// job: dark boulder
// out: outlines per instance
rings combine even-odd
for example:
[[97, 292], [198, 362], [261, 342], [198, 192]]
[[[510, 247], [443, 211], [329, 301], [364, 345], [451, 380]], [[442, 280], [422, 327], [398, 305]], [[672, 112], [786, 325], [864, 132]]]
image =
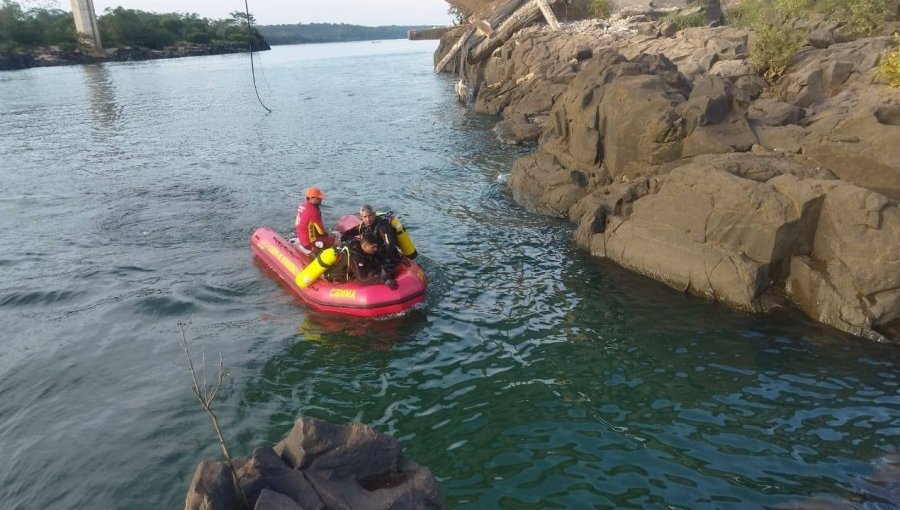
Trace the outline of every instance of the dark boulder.
[[321, 510], [325, 508], [323, 504], [302, 471], [293, 469], [284, 462], [271, 447], [263, 447], [255, 450], [250, 460], [238, 472], [243, 491], [249, 502], [255, 502], [265, 490], [269, 490], [285, 496], [306, 510]]
[[305, 507], [302, 507], [295, 502], [289, 497], [267, 489], [263, 489], [254, 507], [254, 510], [306, 510]]
[[[446, 509], [447, 505], [437, 481], [430, 470], [403, 456], [397, 440], [359, 423], [338, 426], [312, 418], [301, 418], [295, 424], [289, 435], [274, 448], [258, 448], [250, 458], [236, 459], [235, 463], [242, 490], [250, 507], [259, 510], [383, 510]], [[239, 509], [238, 498], [229, 473], [222, 462], [203, 461], [197, 468], [186, 499], [185, 510], [235, 510]]]
[[192, 479], [185, 504], [185, 510], [238, 509], [238, 498], [229, 472], [224, 463], [204, 460], [197, 466]]
[[892, 126], [900, 126], [900, 105], [894, 104], [887, 104], [878, 107], [875, 111], [874, 114], [879, 123]]

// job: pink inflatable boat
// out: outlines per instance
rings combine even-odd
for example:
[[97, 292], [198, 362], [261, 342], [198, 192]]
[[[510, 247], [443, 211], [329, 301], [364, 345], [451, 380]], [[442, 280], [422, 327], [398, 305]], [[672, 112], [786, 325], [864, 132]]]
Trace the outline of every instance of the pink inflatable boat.
[[421, 266], [406, 258], [400, 265], [395, 279], [399, 287], [394, 291], [384, 284], [374, 284], [362, 285], [356, 282], [342, 283], [332, 283], [320, 278], [304, 288], [300, 283], [302, 270], [312, 261], [277, 233], [269, 228], [263, 227], [256, 230], [250, 238], [252, 250], [257, 258], [281, 278], [289, 288], [311, 307], [317, 310], [363, 317], [373, 317], [404, 312], [416, 304], [424, 300], [427, 286], [427, 278]]

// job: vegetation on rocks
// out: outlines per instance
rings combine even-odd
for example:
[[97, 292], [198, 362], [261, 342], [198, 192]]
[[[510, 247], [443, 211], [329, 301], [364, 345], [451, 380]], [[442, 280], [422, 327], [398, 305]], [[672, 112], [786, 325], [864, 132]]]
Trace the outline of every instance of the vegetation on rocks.
[[882, 29], [886, 21], [896, 17], [900, 3], [896, 0], [821, 0], [813, 3], [814, 10], [826, 15], [828, 19], [839, 24], [846, 26], [851, 34], [860, 35], [869, 35]]
[[728, 12], [728, 17], [733, 24], [752, 29], [758, 37], [751, 50], [750, 59], [755, 68], [769, 80], [774, 81], [784, 74], [796, 54], [809, 36], [810, 28], [797, 21], [819, 18], [837, 28], [848, 38], [873, 34], [884, 28], [886, 21], [896, 19], [898, 12], [898, 0], [745, 0]]
[[900, 34], [894, 34], [895, 42], [897, 46], [894, 50], [886, 52], [879, 67], [879, 73], [886, 78], [890, 86], [896, 88], [900, 88]]
[[460, 24], [466, 21], [468, 17], [465, 12], [464, 12], [458, 7], [451, 5], [448, 9], [447, 13], [451, 16], [454, 21], [454, 24]]
[[590, 6], [590, 10], [593, 15], [598, 18], [604, 19], [610, 17], [613, 11], [613, 6], [610, 0], [592, 0]]
[[677, 12], [671, 14], [665, 17], [680, 31], [692, 27], [699, 27], [707, 25], [707, 21], [705, 13], [701, 10], [695, 10], [690, 13], [684, 14]]

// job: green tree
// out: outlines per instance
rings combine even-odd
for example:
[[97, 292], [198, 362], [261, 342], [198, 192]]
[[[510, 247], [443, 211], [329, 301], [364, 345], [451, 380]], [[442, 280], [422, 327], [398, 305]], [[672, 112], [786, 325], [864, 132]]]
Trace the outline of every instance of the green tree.
[[10, 0], [1, 0], [0, 5], [0, 50], [9, 51], [25, 48], [56, 45], [74, 48], [76, 41], [74, 26], [71, 14], [58, 9], [49, 9], [37, 8], [25, 10], [17, 3]]
[[[254, 24], [255, 18], [237, 10], [224, 20], [212, 20], [193, 14], [170, 13], [162, 14], [151, 13], [139, 10], [118, 7], [106, 9], [97, 20], [103, 42], [107, 47], [124, 46], [162, 49], [180, 42], [191, 42], [199, 44], [210, 44], [229, 41], [247, 44], [247, 20]], [[10, 51], [45, 46], [57, 45], [66, 50], [79, 48], [79, 39], [76, 34], [71, 13], [57, 9], [35, 8], [25, 11], [20, 4], [12, 0], [0, 0], [0, 51]], [[268, 43], [254, 27], [251, 33], [252, 46], [254, 50], [269, 49]]]
[[468, 17], [465, 13], [455, 6], [450, 6], [447, 12], [453, 18], [454, 24], [460, 24], [466, 21]]

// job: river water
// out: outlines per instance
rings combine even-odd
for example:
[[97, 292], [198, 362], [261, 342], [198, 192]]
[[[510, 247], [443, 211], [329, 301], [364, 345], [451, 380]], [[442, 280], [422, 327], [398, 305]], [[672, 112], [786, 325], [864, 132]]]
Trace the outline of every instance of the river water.
[[[257, 74], [261, 97], [275, 112], [266, 115], [254, 97], [247, 55], [236, 55], [0, 73], [0, 502], [12, 509], [152, 509], [180, 507], [197, 461], [218, 455], [210, 422], [193, 398], [180, 341], [182, 323], [197, 358], [205, 349], [210, 367], [220, 352], [229, 374], [216, 410], [236, 455], [278, 441], [301, 414], [341, 423], [357, 419], [398, 437], [408, 455], [433, 469], [454, 508], [757, 508], [816, 497], [850, 501], [859, 508], [895, 508], [883, 471], [900, 443], [900, 351], [815, 325], [789, 310], [764, 316], [743, 314], [694, 298], [588, 257], [573, 248], [568, 223], [527, 213], [512, 202], [502, 183], [516, 157], [529, 150], [499, 145], [490, 130], [495, 119], [474, 114], [455, 103], [452, 79], [431, 72], [434, 42], [387, 42], [278, 47], [261, 55]], [[253, 262], [247, 238], [255, 227], [266, 224], [288, 232], [303, 189], [315, 183], [326, 191], [326, 223], [367, 203], [402, 214], [432, 282], [426, 304], [404, 317], [377, 322], [321, 315], [306, 309]]]

